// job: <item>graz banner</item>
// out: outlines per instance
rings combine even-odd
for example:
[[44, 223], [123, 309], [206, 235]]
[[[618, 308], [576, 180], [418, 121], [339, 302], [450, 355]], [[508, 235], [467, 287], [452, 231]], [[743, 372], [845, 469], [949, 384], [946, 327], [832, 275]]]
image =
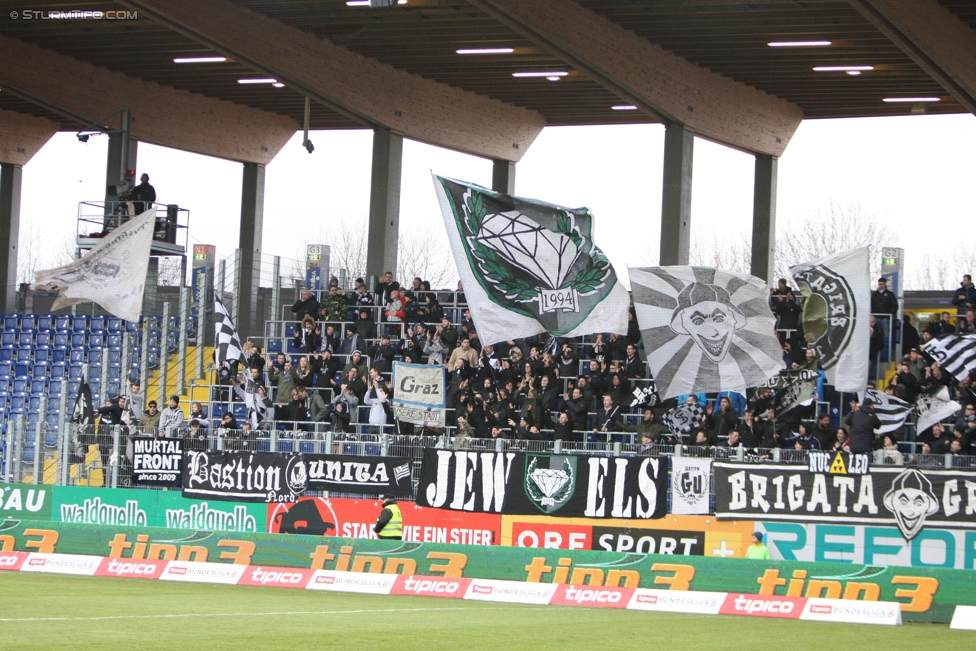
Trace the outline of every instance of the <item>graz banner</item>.
[[660, 519], [665, 516], [668, 467], [667, 458], [606, 457], [508, 452], [476, 452], [426, 449], [424, 453], [416, 499], [419, 505], [467, 511], [512, 514], [542, 514], [563, 517]]
[[777, 465], [716, 462], [714, 466], [716, 490], [715, 514], [719, 519], [751, 517], [762, 520], [896, 525], [906, 540], [911, 540], [926, 527], [976, 528], [976, 473], [946, 470], [926, 470], [898, 467], [873, 467], [869, 475], [851, 476], [811, 473], [806, 467]]
[[705, 459], [682, 457], [673, 457], [671, 461], [672, 466], [671, 479], [671, 514], [695, 514], [704, 515], [710, 512], [709, 498], [710, 488], [710, 473], [711, 459]]
[[141, 437], [133, 437], [133, 462], [132, 478], [135, 483], [144, 485], [165, 486], [181, 486], [181, 481], [183, 450], [183, 439], [175, 438]]
[[404, 457], [368, 457], [349, 455], [304, 454], [307, 469], [309, 489], [351, 493], [375, 494], [412, 495], [411, 470], [411, 459]]
[[183, 496], [187, 498], [224, 500], [246, 502], [292, 502], [307, 489], [307, 472], [303, 455], [255, 452], [223, 451], [185, 451]]
[[393, 397], [392, 406], [396, 419], [423, 426], [443, 427], [445, 423], [446, 406], [445, 369], [440, 365], [422, 365], [393, 362]]

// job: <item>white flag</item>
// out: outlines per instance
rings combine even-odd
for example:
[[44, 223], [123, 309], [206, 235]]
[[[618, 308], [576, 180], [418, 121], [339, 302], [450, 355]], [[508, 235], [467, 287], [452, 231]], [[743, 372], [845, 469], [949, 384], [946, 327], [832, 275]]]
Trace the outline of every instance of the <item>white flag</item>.
[[487, 189], [434, 175], [434, 182], [452, 250], [480, 339], [485, 344], [527, 337], [545, 332], [553, 336], [572, 337], [601, 332], [627, 334], [629, 298], [609, 261], [593, 240], [593, 218], [585, 208], [573, 209], [497, 193]]
[[944, 370], [961, 382], [966, 381], [971, 371], [976, 369], [976, 335], [964, 335], [946, 334], [937, 339], [933, 339], [922, 345], [922, 349], [936, 360]]
[[762, 280], [750, 275], [707, 267], [669, 266], [630, 270], [634, 306], [647, 356], [658, 394], [665, 398], [696, 392], [744, 391], [764, 383], [784, 368], [782, 349], [775, 333], [775, 319], [768, 304], [770, 290]]
[[394, 362], [392, 375], [394, 388], [392, 407], [396, 419], [423, 426], [444, 427], [446, 420], [446, 392], [445, 369], [439, 365], [422, 365]]
[[88, 301], [96, 303], [113, 315], [128, 321], [137, 321], [140, 317], [155, 223], [155, 209], [150, 209], [108, 233], [103, 240], [82, 257], [60, 268], [35, 272], [33, 290], [55, 290], [60, 293], [52, 306], [53, 310]]
[[671, 460], [671, 481], [672, 485], [671, 514], [682, 514], [705, 515], [710, 512], [709, 503], [711, 465], [712, 459], [707, 459], [683, 457], [674, 456]]
[[790, 270], [805, 299], [802, 318], [804, 335], [808, 344], [814, 351], [820, 364], [827, 374], [828, 382], [841, 392], [860, 392], [867, 385], [869, 368], [870, 320], [870, 287], [869, 250], [865, 247], [793, 266]]
[[866, 396], [874, 402], [874, 410], [881, 423], [881, 427], [874, 430], [876, 434], [882, 434], [894, 431], [903, 426], [912, 411], [912, 405], [892, 395], [869, 388], [860, 393], [861, 403]]
[[917, 398], [915, 407], [917, 415], [916, 434], [921, 434], [937, 423], [952, 416], [962, 409], [961, 404], [955, 401], [951, 401], [948, 388], [943, 386], [936, 389], [931, 389], [920, 393]]

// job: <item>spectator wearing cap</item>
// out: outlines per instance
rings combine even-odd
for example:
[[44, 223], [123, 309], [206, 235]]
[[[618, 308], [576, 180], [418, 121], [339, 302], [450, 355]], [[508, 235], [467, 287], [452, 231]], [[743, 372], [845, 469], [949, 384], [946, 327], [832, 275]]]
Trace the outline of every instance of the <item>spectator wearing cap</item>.
[[339, 348], [339, 354], [348, 356], [356, 352], [364, 353], [366, 350], [366, 342], [360, 336], [358, 332], [358, 328], [356, 324], [348, 324], [345, 329], [346, 333], [346, 337], [342, 342]]
[[390, 337], [384, 333], [380, 338], [380, 342], [370, 351], [370, 355], [373, 360], [372, 367], [377, 369], [383, 373], [387, 373], [391, 371], [393, 361], [396, 355], [396, 348], [391, 344]]
[[768, 549], [763, 542], [763, 534], [757, 531], [752, 534], [752, 543], [746, 552], [745, 558], [753, 560], [770, 560], [770, 554]]
[[162, 410], [160, 418], [159, 425], [161, 432], [165, 432], [170, 427], [179, 427], [183, 424], [185, 417], [183, 412], [179, 405], [179, 397], [174, 395], [170, 398], [168, 406]]

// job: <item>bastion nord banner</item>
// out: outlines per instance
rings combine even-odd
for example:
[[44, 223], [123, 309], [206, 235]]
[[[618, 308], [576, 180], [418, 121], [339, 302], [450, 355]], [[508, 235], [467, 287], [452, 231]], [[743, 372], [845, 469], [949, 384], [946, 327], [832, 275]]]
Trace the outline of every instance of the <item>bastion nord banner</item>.
[[425, 449], [416, 499], [419, 505], [475, 512], [514, 514], [541, 514], [562, 517], [662, 519], [667, 513], [668, 458], [607, 457], [507, 452], [480, 452]]

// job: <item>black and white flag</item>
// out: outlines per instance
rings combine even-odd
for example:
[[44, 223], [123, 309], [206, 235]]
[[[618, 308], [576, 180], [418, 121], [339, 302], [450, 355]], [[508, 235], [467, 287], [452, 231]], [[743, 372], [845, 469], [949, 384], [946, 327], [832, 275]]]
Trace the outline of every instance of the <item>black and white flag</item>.
[[309, 490], [322, 490], [332, 492], [408, 496], [413, 494], [411, 475], [412, 459], [407, 457], [365, 456], [322, 454], [305, 454], [304, 458], [307, 465], [308, 485]]
[[706, 411], [700, 405], [694, 404], [682, 404], [666, 412], [662, 417], [662, 423], [666, 425], [674, 436], [680, 440], [684, 440], [705, 421]]
[[654, 407], [661, 401], [656, 392], [654, 383], [652, 381], [639, 383], [632, 392], [632, 401], [629, 407]]
[[235, 387], [236, 394], [242, 399], [246, 406], [247, 410], [247, 422], [251, 424], [252, 429], [258, 429], [261, 424], [268, 416], [268, 408], [259, 392], [259, 384], [247, 376], [242, 376], [241, 386]]
[[922, 349], [937, 361], [944, 370], [960, 381], [965, 381], [970, 372], [976, 369], [976, 335], [962, 335], [948, 334], [932, 340], [922, 345]]
[[706, 267], [671, 266], [629, 270], [634, 306], [647, 356], [647, 362], [655, 381], [658, 394], [664, 399], [689, 393], [735, 391], [742, 393], [776, 375], [784, 366], [781, 346], [775, 332], [775, 319], [768, 304], [769, 289], [763, 281], [750, 275]]
[[593, 217], [585, 208], [573, 209], [498, 193], [473, 185], [434, 175], [434, 184], [445, 222], [448, 237], [468, 303], [478, 327], [479, 338], [485, 345], [544, 333], [572, 337], [599, 332], [626, 334], [629, 297], [608, 259], [593, 241]]
[[235, 362], [244, 363], [245, 359], [241, 343], [238, 334], [230, 316], [214, 292], [215, 364], [222, 373], [228, 373]]
[[949, 418], [962, 409], [960, 403], [951, 400], [947, 386], [942, 386], [937, 389], [930, 389], [919, 394], [916, 400], [915, 408], [917, 415], [916, 432], [921, 433], [930, 428], [935, 424]]
[[799, 405], [809, 403], [816, 395], [819, 372], [814, 368], [796, 368], [798, 369], [783, 370], [776, 376], [760, 386], [760, 390], [770, 388], [775, 391], [774, 408], [776, 416], [778, 417]]
[[80, 384], [70, 422], [75, 424], [84, 425], [90, 425], [94, 424], [94, 411], [91, 390], [89, 385], [85, 379]]
[[875, 434], [882, 434], [894, 431], [902, 427], [913, 409], [911, 404], [892, 395], [872, 389], [866, 389], [861, 397], [862, 403], [865, 398], [870, 398], [874, 403], [874, 410], [882, 424], [880, 428], [875, 430]]

